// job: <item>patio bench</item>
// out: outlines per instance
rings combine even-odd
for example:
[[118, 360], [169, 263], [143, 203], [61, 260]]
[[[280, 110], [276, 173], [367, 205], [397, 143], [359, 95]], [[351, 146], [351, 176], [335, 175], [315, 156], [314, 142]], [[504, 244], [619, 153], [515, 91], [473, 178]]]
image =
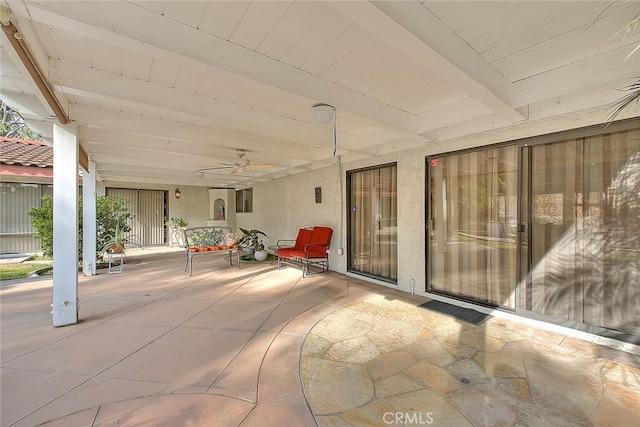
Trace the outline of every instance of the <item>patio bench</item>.
[[[277, 242], [278, 248], [275, 253], [278, 261], [278, 270], [283, 262], [284, 263], [302, 266], [303, 277], [307, 277], [311, 275], [310, 265], [316, 265], [322, 267], [322, 272], [329, 271], [329, 260], [328, 253], [333, 231], [330, 227], [316, 226], [310, 228], [304, 228], [300, 229], [295, 240], [282, 239]], [[285, 246], [283, 242], [295, 242], [293, 246]]]
[[192, 276], [193, 262], [193, 257], [205, 254], [224, 254], [228, 252], [230, 265], [233, 265], [233, 259], [234, 251], [238, 261], [238, 268], [240, 268], [240, 262], [238, 250], [236, 243], [237, 237], [230, 227], [209, 226], [196, 227], [184, 229], [184, 237], [186, 256], [186, 262], [184, 270], [189, 269], [189, 276]]

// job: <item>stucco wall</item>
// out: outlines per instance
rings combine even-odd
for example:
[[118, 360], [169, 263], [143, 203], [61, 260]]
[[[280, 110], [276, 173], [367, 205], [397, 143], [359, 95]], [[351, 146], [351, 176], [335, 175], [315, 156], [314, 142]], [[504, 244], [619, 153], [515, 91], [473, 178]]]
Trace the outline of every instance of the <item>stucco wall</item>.
[[[336, 164], [329, 167], [282, 178], [272, 181], [258, 184], [253, 187], [253, 213], [237, 213], [236, 222], [238, 226], [243, 228], [258, 229], [266, 233], [269, 244], [275, 244], [278, 239], [295, 239], [298, 229], [304, 227], [318, 225], [331, 227], [334, 231], [330, 257], [331, 269], [337, 271], [345, 271], [345, 265], [344, 256], [337, 255], [337, 249], [344, 246], [340, 241], [341, 231], [341, 217], [339, 166]], [[315, 187], [322, 187], [322, 203], [315, 203]]]
[[[389, 163], [397, 163], [398, 167], [398, 288], [410, 293], [413, 279], [417, 290], [424, 289], [425, 279], [424, 222], [424, 190], [425, 176], [424, 155], [412, 151], [400, 155], [394, 154], [371, 157], [341, 165], [337, 163], [332, 166], [255, 185], [253, 189], [253, 213], [237, 213], [237, 225], [244, 228], [257, 228], [267, 233], [269, 242], [273, 244], [279, 239], [288, 238], [294, 239], [298, 229], [305, 226], [322, 225], [332, 227], [334, 231], [330, 256], [331, 269], [345, 274], [347, 268], [346, 231], [346, 171]], [[315, 204], [315, 187], [322, 187], [322, 204]], [[343, 248], [343, 255], [338, 254], [338, 248]]]

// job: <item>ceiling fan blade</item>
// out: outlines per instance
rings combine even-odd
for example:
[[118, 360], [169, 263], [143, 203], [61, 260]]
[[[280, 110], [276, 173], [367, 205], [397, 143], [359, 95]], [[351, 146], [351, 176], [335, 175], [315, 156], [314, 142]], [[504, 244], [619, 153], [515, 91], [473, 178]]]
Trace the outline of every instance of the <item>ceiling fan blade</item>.
[[250, 166], [251, 169], [256, 170], [268, 170], [272, 169], [277, 168], [277, 166], [272, 164], [253, 164], [253, 162]]
[[203, 172], [215, 170], [226, 169], [234, 168], [236, 166], [234, 165], [226, 165], [228, 166], [212, 167], [199, 169], [195, 172]]

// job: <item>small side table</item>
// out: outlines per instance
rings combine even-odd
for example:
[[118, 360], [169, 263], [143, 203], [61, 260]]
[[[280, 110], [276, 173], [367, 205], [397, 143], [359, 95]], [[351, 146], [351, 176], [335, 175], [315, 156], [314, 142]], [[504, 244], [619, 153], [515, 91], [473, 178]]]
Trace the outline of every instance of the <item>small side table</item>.
[[[108, 261], [108, 274], [117, 273], [122, 273], [123, 266], [124, 260], [124, 253], [120, 252], [118, 253], [107, 253]], [[115, 268], [113, 269], [114, 271], [112, 271], [112, 267], [114, 260], [118, 260], [119, 258], [119, 271], [115, 271]]]

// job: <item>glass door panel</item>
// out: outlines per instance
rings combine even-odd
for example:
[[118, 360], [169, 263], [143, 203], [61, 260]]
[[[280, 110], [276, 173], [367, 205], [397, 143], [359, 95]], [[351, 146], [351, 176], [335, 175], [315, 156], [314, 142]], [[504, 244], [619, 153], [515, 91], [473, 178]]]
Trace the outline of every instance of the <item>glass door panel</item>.
[[430, 233], [429, 266], [430, 275], [429, 286], [430, 291], [445, 293], [495, 305], [515, 308], [515, 294], [517, 254], [516, 246], [517, 226], [518, 149], [516, 145], [430, 159], [429, 163], [430, 191], [431, 195], [429, 229]]
[[371, 169], [349, 172], [347, 177], [349, 190], [348, 259], [348, 267], [349, 271], [361, 273], [394, 282], [397, 280], [397, 169], [396, 165]]
[[528, 290], [523, 308], [539, 314], [617, 330], [636, 335], [640, 334], [640, 240], [638, 232], [640, 228], [640, 131], [630, 131], [565, 141], [528, 148], [531, 158], [528, 167], [523, 168], [523, 181], [531, 180], [530, 188], [523, 188], [531, 202], [529, 218], [530, 228], [528, 236]]

